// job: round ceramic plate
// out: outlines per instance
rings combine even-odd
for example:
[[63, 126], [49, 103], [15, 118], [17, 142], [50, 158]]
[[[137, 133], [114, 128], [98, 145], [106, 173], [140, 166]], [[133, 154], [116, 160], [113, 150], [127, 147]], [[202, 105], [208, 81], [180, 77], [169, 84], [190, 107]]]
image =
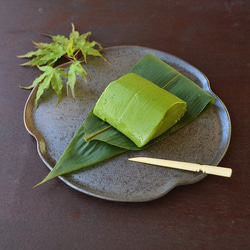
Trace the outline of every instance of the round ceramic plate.
[[[43, 95], [38, 107], [35, 111], [34, 102], [37, 88], [33, 89], [25, 105], [24, 120], [27, 131], [36, 138], [39, 155], [48, 168], [52, 169], [66, 148], [71, 139], [86, 117], [107, 85], [112, 81], [129, 72], [141, 57], [149, 52], [169, 64], [188, 77], [205, 90], [215, 96], [215, 103], [208, 108], [192, 123], [150, 148], [140, 151], [129, 151], [104, 162], [92, 168], [88, 168], [59, 177], [64, 182], [71, 187], [81, 192], [97, 197], [109, 200], [130, 202], [149, 201], [161, 197], [178, 185], [192, 184], [204, 178], [205, 174], [165, 168], [128, 161], [128, 158], [143, 156], [191, 162], [203, 164], [217, 165], [223, 157], [228, 147], [231, 134], [230, 118], [227, 109], [219, 98], [211, 91], [209, 82], [205, 75], [191, 65], [176, 57], [166, 53], [147, 48], [135, 46], [120, 46], [103, 49], [103, 54], [109, 63], [105, 62], [102, 58], [91, 58], [85, 68], [93, 79], [87, 83], [80, 84], [76, 86], [74, 99], [70, 96], [63, 95], [60, 104], [56, 107], [57, 95], [51, 89]], [[41, 176], [40, 181], [46, 176]]]

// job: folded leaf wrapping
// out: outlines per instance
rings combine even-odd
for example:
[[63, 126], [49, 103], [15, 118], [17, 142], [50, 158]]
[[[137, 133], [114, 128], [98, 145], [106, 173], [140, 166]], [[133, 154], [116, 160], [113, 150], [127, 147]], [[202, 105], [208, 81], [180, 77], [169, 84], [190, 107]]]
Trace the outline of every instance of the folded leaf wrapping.
[[154, 138], [159, 136], [176, 123], [177, 123], [184, 114], [186, 110], [186, 103], [179, 98], [144, 78], [134, 73], [129, 73], [110, 83], [100, 97], [95, 106], [93, 111], [94, 115], [107, 122], [122, 133], [132, 140], [138, 147], [142, 147]]
[[180, 73], [172, 67], [153, 55], [149, 53], [141, 58], [131, 71], [130, 73], [134, 73], [154, 83], [160, 87], [168, 91], [181, 99], [187, 103], [187, 110], [183, 117], [173, 126], [160, 136], [151, 141], [143, 147], [139, 148], [127, 137], [110, 125], [97, 117], [91, 111], [83, 123], [74, 136], [61, 157], [55, 166], [45, 178], [38, 185], [43, 183], [55, 177], [92, 165], [129, 150], [138, 150], [148, 146], [166, 137], [186, 125], [190, 123], [208, 106], [213, 103], [214, 97], [209, 94], [185, 76]]
[[[183, 117], [173, 126], [162, 135], [148, 143], [145, 147], [147, 147], [156, 142], [162, 139], [186, 125], [190, 123], [208, 106], [214, 102], [214, 97], [205, 91], [188, 78], [169, 65], [150, 53], [148, 53], [142, 57], [132, 69], [130, 72], [138, 75], [154, 83], [160, 87], [168, 91], [187, 103], [187, 110]], [[86, 141], [95, 140], [103, 141], [109, 144], [129, 150], [137, 150], [142, 149], [138, 147], [129, 139], [113, 127], [108, 124], [97, 117], [91, 111], [84, 122], [85, 138]]]

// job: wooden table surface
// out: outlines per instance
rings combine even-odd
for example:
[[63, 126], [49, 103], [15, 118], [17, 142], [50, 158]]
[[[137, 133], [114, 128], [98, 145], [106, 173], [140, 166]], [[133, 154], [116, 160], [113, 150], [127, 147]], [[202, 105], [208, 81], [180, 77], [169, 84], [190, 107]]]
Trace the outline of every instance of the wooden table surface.
[[[0, 69], [0, 134], [1, 149], [0, 160], [0, 249], [34, 249], [38, 250], [51, 249], [250, 249], [250, 185], [249, 150], [250, 146], [249, 127], [250, 122], [249, 103], [250, 58], [249, 35], [250, 2], [245, 0], [225, 1], [210, 0], [198, 1], [129, 0], [125, 1], [117, 0], [59, 0], [27, 1], [9, 0], [0, 2], [0, 45], [1, 50]], [[77, 30], [81, 33], [92, 31], [92, 39], [98, 41], [105, 47], [120, 45], [138, 45], [152, 48], [173, 54], [187, 61], [205, 73], [209, 79], [213, 90], [225, 104], [230, 114], [232, 125], [232, 133], [230, 146], [220, 165], [233, 168], [232, 178], [209, 176], [195, 184], [176, 188], [162, 198], [150, 202], [138, 203], [125, 203], [102, 200], [73, 190], [57, 178], [33, 190], [33, 186], [49, 172], [38, 155], [34, 138], [26, 132], [23, 122], [23, 108], [30, 91], [19, 89], [19, 84], [29, 85], [38, 74], [36, 68], [25, 68], [18, 65], [23, 62], [15, 56], [33, 50], [32, 40], [37, 42], [48, 41], [40, 33], [68, 35], [71, 30], [71, 23], [75, 24]]]

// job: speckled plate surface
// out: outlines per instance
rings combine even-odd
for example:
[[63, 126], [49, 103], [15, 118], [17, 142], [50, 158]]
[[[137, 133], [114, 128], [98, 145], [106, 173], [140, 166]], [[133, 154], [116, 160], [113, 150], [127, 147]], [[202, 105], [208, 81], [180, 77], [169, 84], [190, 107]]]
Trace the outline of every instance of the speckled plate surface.
[[[229, 145], [231, 133], [231, 126], [229, 114], [224, 104], [212, 91], [208, 80], [205, 75], [191, 65], [176, 57], [166, 53], [147, 48], [135, 46], [120, 46], [103, 49], [103, 54], [110, 63], [106, 63], [100, 58], [92, 58], [85, 67], [93, 79], [87, 83], [77, 85], [75, 90], [76, 98], [63, 95], [61, 103], [56, 107], [57, 97], [53, 91], [47, 91], [41, 99], [39, 107], [35, 111], [34, 102], [37, 88], [33, 89], [25, 105], [24, 120], [27, 131], [36, 138], [38, 153], [47, 167], [51, 169], [59, 159], [76, 131], [82, 123], [89, 112], [94, 106], [101, 93], [110, 82], [129, 72], [139, 59], [145, 54], [150, 52], [174, 67], [208, 92], [215, 96], [215, 103], [207, 109], [192, 123], [150, 148], [142, 151], [129, 151], [97, 165], [91, 168], [87, 168], [59, 178], [69, 186], [79, 191], [90, 195], [108, 200], [134, 202], [149, 201], [161, 197], [177, 186], [198, 182], [206, 176], [205, 174], [165, 168], [128, 161], [127, 159], [131, 157], [144, 156], [192, 162], [203, 164], [217, 165], [223, 157]], [[41, 176], [41, 180], [36, 181], [40, 181], [46, 176]]]

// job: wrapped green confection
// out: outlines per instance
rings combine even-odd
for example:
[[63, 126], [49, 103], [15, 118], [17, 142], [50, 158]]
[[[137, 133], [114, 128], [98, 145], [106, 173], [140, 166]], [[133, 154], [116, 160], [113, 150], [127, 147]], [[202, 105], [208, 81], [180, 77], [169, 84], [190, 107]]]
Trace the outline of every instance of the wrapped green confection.
[[114, 81], [109, 84], [100, 97], [95, 106], [93, 112], [99, 118], [108, 123], [132, 140], [138, 147], [142, 147], [150, 141], [163, 133], [179, 121], [186, 111], [187, 103], [181, 99], [144, 78], [134, 73], [129, 73]]

